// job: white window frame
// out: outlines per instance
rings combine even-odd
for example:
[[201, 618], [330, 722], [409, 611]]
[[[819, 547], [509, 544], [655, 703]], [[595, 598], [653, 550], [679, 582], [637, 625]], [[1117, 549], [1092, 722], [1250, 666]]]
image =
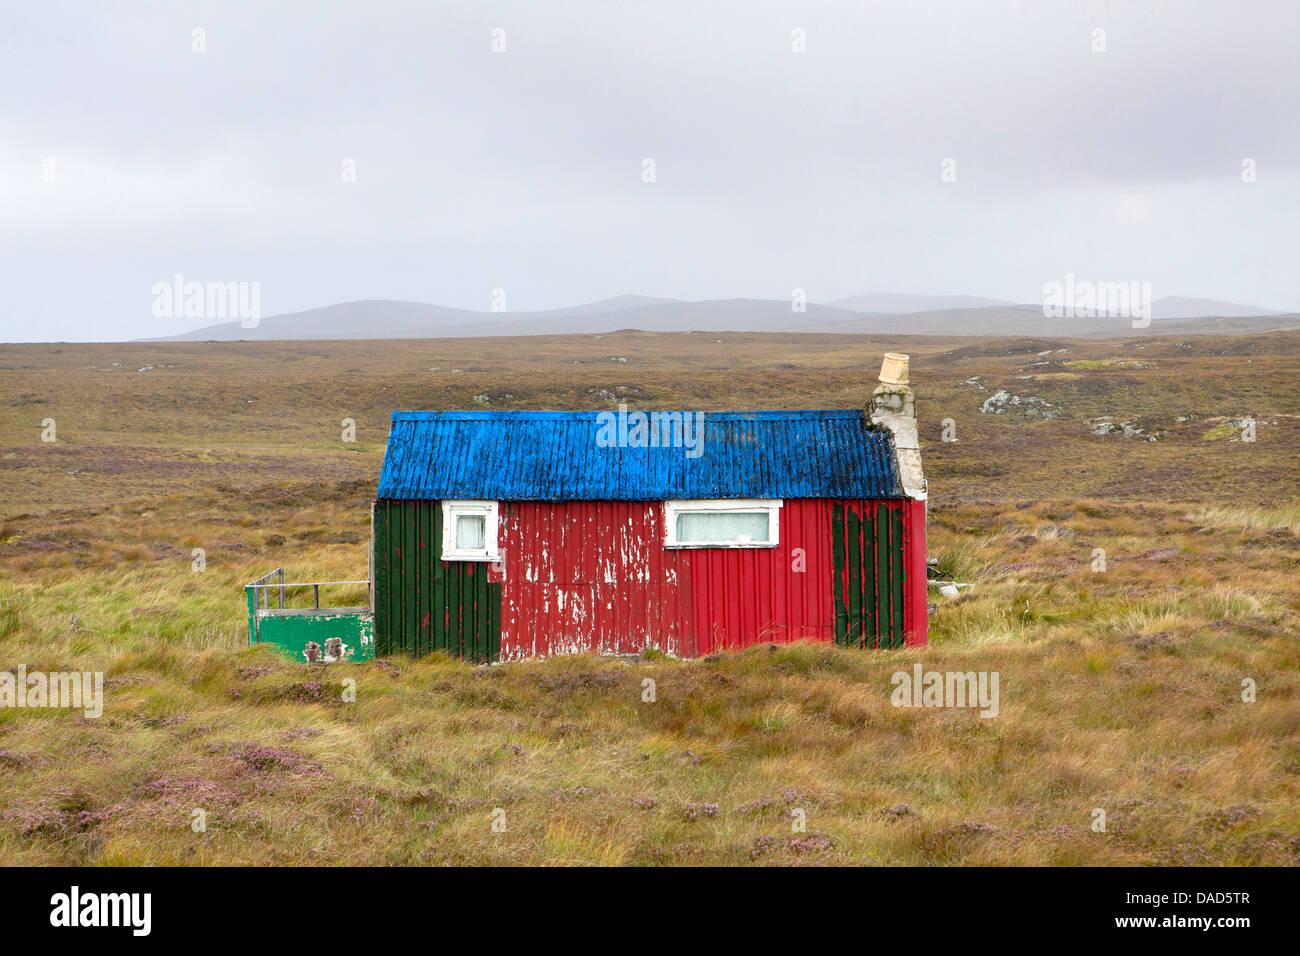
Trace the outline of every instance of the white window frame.
[[[442, 553], [441, 559], [445, 561], [463, 561], [494, 562], [499, 560], [498, 530], [499, 526], [498, 502], [485, 500], [445, 500], [441, 502], [443, 518]], [[457, 518], [463, 515], [484, 515], [484, 542], [486, 547], [482, 549], [460, 549], [455, 546], [455, 538]]]
[[[664, 501], [665, 529], [665, 548], [776, 548], [779, 542], [779, 518], [783, 499], [691, 499]], [[768, 540], [756, 542], [733, 541], [727, 542], [682, 542], [677, 539], [677, 516], [687, 513], [757, 512], [766, 512], [768, 519]]]

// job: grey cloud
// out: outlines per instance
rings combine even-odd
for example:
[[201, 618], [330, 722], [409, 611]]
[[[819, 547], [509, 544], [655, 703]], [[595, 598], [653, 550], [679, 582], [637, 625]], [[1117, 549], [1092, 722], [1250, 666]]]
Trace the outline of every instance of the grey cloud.
[[[1104, 279], [1149, 279], [1159, 295], [1203, 296], [1300, 310], [1294, 262], [1300, 207], [1300, 88], [1294, 63], [1300, 24], [1294, 3], [744, 3], [464, 3], [167, 4], [148, 7], [46, 4], [17, 8], [0, 42], [0, 276], [9, 295], [0, 311], [0, 339], [111, 339], [182, 332], [191, 324], [151, 316], [149, 287], [177, 272], [201, 279], [261, 281], [266, 311], [287, 312], [349, 299], [400, 298], [483, 309], [494, 286], [508, 288], [512, 309], [546, 309], [628, 292], [691, 298], [786, 295], [799, 285], [817, 302], [873, 291], [975, 294], [1026, 302], [1067, 271]], [[642, 158], [657, 161], [657, 183], [640, 182]], [[358, 182], [340, 183], [343, 158], [357, 161]], [[491, 53], [491, 30], [506, 29], [507, 53]], [[957, 183], [940, 182], [940, 162], [956, 159]], [[206, 29], [207, 53], [190, 52], [193, 28]], [[792, 29], [807, 30], [807, 53], [791, 52]], [[1240, 162], [1257, 161], [1258, 182], [1242, 184]], [[1092, 30], [1105, 29], [1106, 53], [1091, 53]], [[45, 159], [56, 160], [57, 182], [40, 181]]]

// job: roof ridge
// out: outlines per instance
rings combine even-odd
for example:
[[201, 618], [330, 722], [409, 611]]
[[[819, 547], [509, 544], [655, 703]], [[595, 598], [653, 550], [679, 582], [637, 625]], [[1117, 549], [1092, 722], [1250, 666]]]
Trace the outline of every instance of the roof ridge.
[[[437, 419], [463, 419], [468, 420], [492, 418], [545, 418], [578, 420], [605, 414], [618, 414], [618, 409], [580, 410], [490, 409], [462, 410], [394, 410], [391, 414], [391, 421], [429, 421]], [[761, 417], [768, 418], [791, 417], [822, 417], [855, 416], [864, 414], [864, 409], [858, 408], [842, 409], [789, 409], [727, 410], [636, 408], [629, 408], [628, 412], [693, 414], [699, 413], [709, 417]]]

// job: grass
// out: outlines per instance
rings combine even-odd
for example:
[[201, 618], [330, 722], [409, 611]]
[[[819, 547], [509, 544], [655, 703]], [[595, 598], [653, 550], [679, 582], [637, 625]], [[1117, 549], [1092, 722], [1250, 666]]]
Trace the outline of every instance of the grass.
[[1114, 358], [1110, 359], [1068, 361], [1064, 363], [1065, 367], [1076, 370], [1136, 369], [1145, 369], [1153, 367], [1147, 363], [1134, 360]]
[[1211, 528], [1253, 531], [1284, 531], [1300, 535], [1300, 505], [1275, 508], [1261, 508], [1223, 507], [1203, 508], [1189, 515], [1189, 519]]
[[[1061, 584], [1041, 586], [995, 571], [974, 591], [937, 609], [932, 648], [870, 654], [805, 644], [700, 660], [571, 658], [477, 667], [442, 658], [320, 668], [285, 661], [264, 650], [198, 641], [186, 619], [125, 633], [67, 626], [58, 613], [5, 640], [6, 656], [35, 666], [104, 669], [110, 687], [104, 717], [88, 721], [58, 712], [0, 711], [1, 851], [11, 863], [590, 863], [1291, 863], [1297, 853], [1300, 693], [1295, 582], [1279, 575], [1244, 591], [1232, 585], [1182, 603], [1163, 594], [1154, 571], [1140, 567], [1094, 583], [1080, 608]], [[983, 721], [972, 712], [892, 708], [890, 675], [918, 662], [929, 670], [998, 671], [1003, 686], [1000, 717]], [[27, 616], [40, 606], [30, 593], [8, 590], [4, 600]], [[1239, 699], [1244, 676], [1261, 686], [1256, 703]], [[1092, 810], [1107, 810], [1108, 832], [1091, 832]], [[196, 809], [206, 814], [206, 832], [190, 828]], [[655, 702], [643, 701], [644, 679], [655, 681]], [[343, 699], [348, 680], [357, 682], [354, 704]], [[798, 809], [807, 829], [791, 829]]]
[[[291, 662], [247, 645], [241, 584], [279, 565], [299, 579], [365, 579], [369, 516], [388, 409], [474, 406], [473, 396], [514, 394], [517, 407], [597, 407], [594, 391], [638, 388], [642, 407], [846, 407], [863, 402], [882, 343], [847, 337], [622, 334], [521, 341], [0, 347], [0, 381], [18, 404], [0, 403], [0, 669], [103, 671], [104, 716], [0, 707], [0, 858], [10, 863], [265, 864], [1294, 864], [1300, 860], [1300, 511], [1283, 502], [1297, 498], [1296, 334], [1176, 343], [1144, 338], [1141, 380], [1121, 368], [1072, 368], [1073, 381], [1022, 383], [1042, 343], [988, 340], [910, 344], [931, 493], [929, 546], [943, 576], [971, 585], [951, 600], [934, 591], [929, 648], [867, 653], [805, 644], [681, 662], [653, 652], [635, 659], [570, 658], [479, 667], [439, 657], [323, 667]], [[1002, 709], [989, 721], [968, 710], [892, 707], [892, 675], [921, 663], [926, 670], [999, 673]], [[977, 413], [986, 393], [962, 383], [977, 374], [992, 388], [1042, 396], [1063, 410], [1057, 421], [1015, 421]], [[1199, 441], [1208, 420], [1251, 414], [1262, 422], [1255, 444]], [[1099, 413], [1143, 420], [1158, 442], [1094, 436], [1082, 420]], [[1063, 342], [1071, 361], [1106, 361], [1137, 345]], [[337, 441], [342, 417], [358, 420], [358, 445]], [[56, 417], [60, 442], [40, 443], [39, 421]], [[939, 441], [942, 417], [957, 420], [958, 443]], [[1257, 373], [1246, 382], [1234, 369], [1246, 357]], [[192, 570], [193, 548], [205, 549], [206, 571]], [[1091, 829], [1096, 808], [1106, 810], [1106, 832]]]

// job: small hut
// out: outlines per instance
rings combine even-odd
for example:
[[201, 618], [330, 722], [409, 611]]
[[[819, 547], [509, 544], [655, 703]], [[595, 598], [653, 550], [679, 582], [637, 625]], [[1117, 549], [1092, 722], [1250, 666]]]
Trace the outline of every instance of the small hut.
[[695, 656], [758, 644], [813, 640], [863, 648], [887, 648], [926, 643], [925, 479], [922, 473], [907, 356], [887, 352], [878, 385], [865, 409], [732, 412], [652, 411], [394, 411], [373, 517], [372, 566], [375, 653], [421, 655], [440, 650], [465, 658], [491, 661], [574, 653], [635, 654], [651, 648], [676, 656]]

